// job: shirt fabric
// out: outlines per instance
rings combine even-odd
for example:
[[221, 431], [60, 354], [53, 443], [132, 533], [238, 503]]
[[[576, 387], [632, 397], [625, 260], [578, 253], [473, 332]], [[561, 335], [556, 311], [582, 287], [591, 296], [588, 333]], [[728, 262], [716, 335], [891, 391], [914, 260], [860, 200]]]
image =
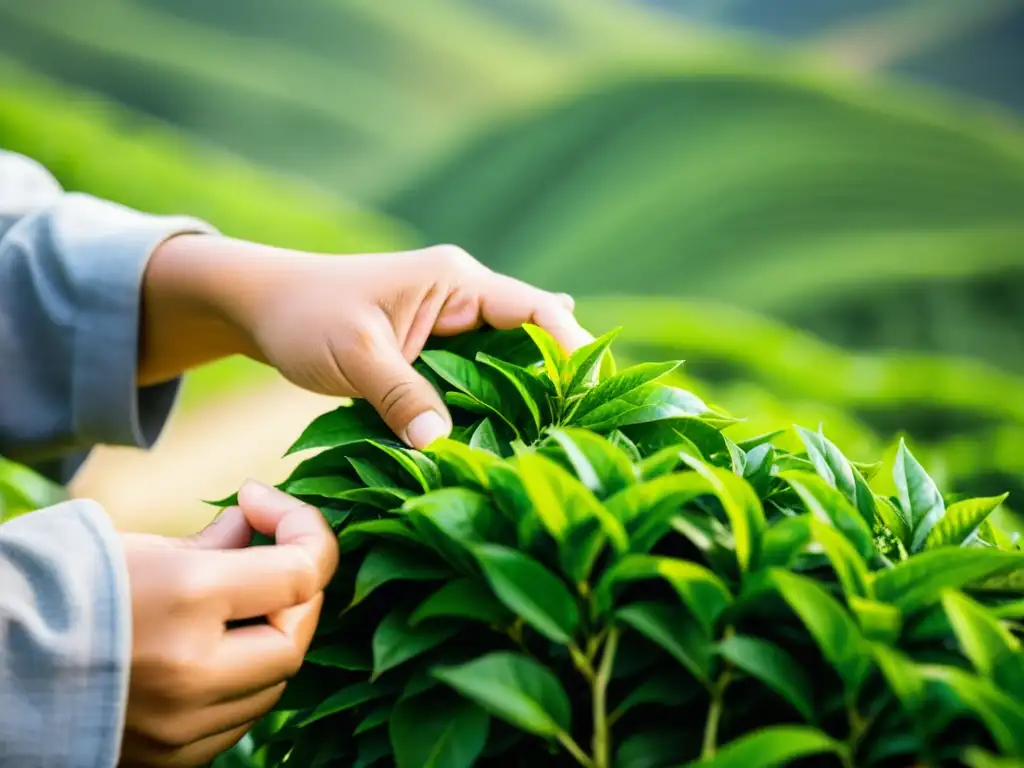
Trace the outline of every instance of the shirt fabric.
[[[83, 194], [66, 192], [42, 166], [20, 155], [0, 150], [0, 454], [65, 483], [96, 444], [149, 448], [158, 437], [177, 397], [179, 380], [140, 389], [136, 379], [142, 277], [150, 255], [160, 243], [181, 233], [213, 233], [209, 224], [187, 217], [149, 215]], [[0, 525], [0, 766], [22, 768], [112, 768], [118, 762], [126, 701], [131, 642], [130, 594], [120, 539], [104, 510], [92, 500], [73, 500], [30, 513]]]

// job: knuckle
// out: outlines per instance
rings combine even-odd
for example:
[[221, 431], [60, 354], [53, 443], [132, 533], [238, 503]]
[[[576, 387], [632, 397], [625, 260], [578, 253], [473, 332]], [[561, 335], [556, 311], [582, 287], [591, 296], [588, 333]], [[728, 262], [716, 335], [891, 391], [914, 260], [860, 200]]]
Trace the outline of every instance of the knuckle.
[[465, 250], [457, 245], [449, 244], [442, 244], [434, 246], [430, 249], [433, 257], [437, 259], [442, 266], [454, 272], [456, 272], [470, 268], [478, 262]]
[[292, 573], [293, 600], [296, 605], [305, 603], [314, 598], [320, 590], [320, 572], [310, 553], [304, 550], [299, 550]]
[[380, 402], [381, 415], [387, 421], [394, 414], [395, 408], [407, 400], [408, 396], [415, 391], [415, 383], [407, 379], [402, 379], [392, 382], [385, 390]]
[[208, 601], [212, 584], [209, 576], [202, 568], [186, 568], [178, 571], [170, 580], [169, 586], [176, 600], [179, 604], [191, 606]]
[[176, 750], [187, 746], [197, 740], [200, 735], [188, 720], [177, 717], [164, 717], [155, 719], [148, 729], [148, 737], [157, 744], [166, 749]]

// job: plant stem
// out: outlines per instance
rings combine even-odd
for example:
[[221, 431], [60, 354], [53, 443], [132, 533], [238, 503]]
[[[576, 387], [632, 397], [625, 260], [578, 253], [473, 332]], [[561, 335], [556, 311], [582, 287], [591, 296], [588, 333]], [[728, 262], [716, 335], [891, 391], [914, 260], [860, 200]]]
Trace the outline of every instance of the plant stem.
[[593, 713], [594, 727], [592, 748], [595, 768], [610, 768], [611, 737], [607, 714], [607, 689], [610, 679], [619, 637], [619, 629], [611, 629], [606, 640], [600, 666], [592, 685]]
[[731, 681], [732, 675], [732, 664], [725, 666], [712, 691], [710, 704], [704, 733], [701, 757], [702, 760], [707, 760], [716, 755], [718, 730], [724, 704], [724, 694]]
[[576, 743], [569, 734], [559, 730], [556, 737], [562, 745], [573, 757], [579, 764], [585, 768], [595, 768], [595, 764], [583, 751]]
[[589, 659], [577, 645], [573, 643], [568, 646], [569, 652], [575, 666], [587, 680], [588, 682], [592, 684], [596, 676]]

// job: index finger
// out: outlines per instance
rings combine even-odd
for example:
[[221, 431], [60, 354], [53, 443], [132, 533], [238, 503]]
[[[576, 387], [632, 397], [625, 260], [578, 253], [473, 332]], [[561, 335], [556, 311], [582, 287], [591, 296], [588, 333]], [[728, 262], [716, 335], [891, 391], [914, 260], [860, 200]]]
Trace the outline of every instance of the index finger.
[[248, 481], [239, 491], [239, 504], [252, 528], [275, 538], [275, 545], [244, 549], [209, 552], [213, 595], [223, 600], [229, 619], [238, 620], [266, 616], [281, 610], [306, 603], [322, 591], [332, 578], [338, 563], [337, 539], [319, 510], [277, 490]]
[[491, 273], [480, 296], [480, 309], [483, 321], [497, 329], [511, 329], [520, 327], [525, 323], [531, 323], [540, 327], [552, 335], [565, 351], [571, 353], [580, 347], [593, 341], [593, 336], [580, 326], [572, 311], [572, 300], [568, 296], [551, 293], [506, 275]]

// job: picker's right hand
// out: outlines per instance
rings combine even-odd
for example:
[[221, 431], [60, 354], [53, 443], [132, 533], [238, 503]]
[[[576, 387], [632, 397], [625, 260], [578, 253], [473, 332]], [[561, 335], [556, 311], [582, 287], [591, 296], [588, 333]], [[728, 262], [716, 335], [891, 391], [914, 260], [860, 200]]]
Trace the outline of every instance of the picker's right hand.
[[[299, 669], [316, 627], [325, 588], [338, 564], [336, 539], [318, 510], [272, 488], [249, 482], [239, 490], [239, 506], [227, 509], [217, 521], [195, 537], [175, 539], [139, 534], [124, 534], [133, 616], [132, 655], [128, 703], [121, 759], [121, 766], [201, 766], [235, 744], [278, 700], [288, 679]], [[248, 548], [254, 530], [275, 537], [275, 546]], [[228, 629], [228, 622], [263, 617], [267, 623]]]

